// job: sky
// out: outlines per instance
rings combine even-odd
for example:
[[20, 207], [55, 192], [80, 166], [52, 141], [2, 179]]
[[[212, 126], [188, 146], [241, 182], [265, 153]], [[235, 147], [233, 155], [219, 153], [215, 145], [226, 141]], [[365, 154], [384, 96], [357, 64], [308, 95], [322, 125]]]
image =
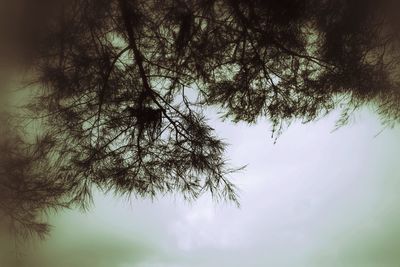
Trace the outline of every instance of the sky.
[[52, 216], [49, 221], [53, 224], [52, 233], [46, 241], [38, 243], [26, 254], [29, 267], [178, 267], [191, 266], [228, 267], [257, 266], [336, 267], [400, 266], [400, 215], [398, 205], [400, 198], [400, 162], [398, 156], [400, 149], [400, 127], [384, 129], [379, 120], [371, 111], [364, 109], [353, 116], [350, 124], [333, 132], [339, 113], [335, 112], [317, 121], [306, 124], [294, 123], [284, 131], [275, 144], [269, 123], [261, 121], [255, 125], [236, 124], [220, 121], [214, 113], [210, 113], [210, 122], [220, 137], [230, 144], [226, 155], [233, 166], [247, 165], [246, 169], [230, 177], [240, 189], [240, 208], [228, 203], [216, 203], [207, 195], [192, 203], [185, 202], [177, 196], [160, 197], [152, 201], [144, 199], [120, 199], [96, 192], [95, 205], [89, 212], [83, 213], [77, 210], [71, 210]]

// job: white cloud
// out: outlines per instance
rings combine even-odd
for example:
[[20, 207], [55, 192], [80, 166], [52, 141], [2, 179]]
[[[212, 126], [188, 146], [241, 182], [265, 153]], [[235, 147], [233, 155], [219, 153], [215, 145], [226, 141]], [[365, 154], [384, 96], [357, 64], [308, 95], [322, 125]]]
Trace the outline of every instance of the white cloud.
[[[246, 171], [237, 175], [234, 180], [241, 186], [241, 209], [222, 204], [216, 204], [206, 197], [193, 204], [184, 204], [179, 199], [164, 198], [154, 202], [133, 200], [132, 207], [122, 206], [108, 197], [99, 202], [94, 217], [87, 222], [92, 227], [134, 239], [136, 244], [145, 244], [153, 250], [138, 263], [126, 261], [122, 267], [175, 267], [188, 266], [233, 267], [250, 266], [255, 267], [276, 266], [335, 266], [335, 257], [347, 261], [343, 248], [358, 227], [358, 236], [369, 235], [367, 224], [377, 230], [382, 224], [383, 218], [389, 218], [397, 204], [399, 183], [396, 179], [400, 170], [398, 159], [400, 129], [388, 130], [374, 138], [381, 126], [370, 114], [364, 113], [364, 117], [354, 124], [331, 134], [335, 120], [335, 115], [308, 125], [295, 124], [283, 134], [275, 146], [269, 136], [268, 128], [261, 124], [249, 128], [243, 124], [235, 125], [213, 121], [214, 129], [231, 144], [228, 155], [235, 166], [250, 163]], [[330, 263], [314, 259], [327, 253]], [[84, 216], [71, 219], [84, 224]], [[381, 220], [373, 220], [374, 216], [383, 216]], [[60, 227], [70, 227], [66, 224]]]

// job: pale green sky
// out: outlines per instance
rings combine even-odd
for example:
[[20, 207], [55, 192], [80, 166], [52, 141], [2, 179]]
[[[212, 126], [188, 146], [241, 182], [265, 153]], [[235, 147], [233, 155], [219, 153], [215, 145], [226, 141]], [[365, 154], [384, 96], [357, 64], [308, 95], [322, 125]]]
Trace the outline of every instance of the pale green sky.
[[304, 125], [295, 123], [287, 129], [274, 145], [270, 135], [270, 129], [267, 123], [249, 127], [243, 124], [233, 124], [212, 119], [211, 123], [221, 137], [231, 144], [227, 155], [235, 166], [248, 164], [246, 170], [235, 175], [233, 179], [241, 189], [241, 209], [223, 203], [215, 204], [207, 196], [192, 204], [185, 203], [178, 197], [165, 197], [154, 201], [133, 199], [130, 203], [98, 194], [95, 208], [84, 215], [75, 210], [63, 213], [51, 219], [55, 228], [47, 241], [35, 247], [29, 260], [29, 267], [179, 267], [188, 266], [229, 267], [257, 266], [335, 267], [340, 266], [369, 267], [400, 266], [400, 162], [398, 156], [400, 149], [400, 127], [386, 130], [374, 137], [383, 128], [376, 116], [365, 110], [356, 115], [352, 123], [332, 133], [338, 114], [334, 113], [318, 121]]

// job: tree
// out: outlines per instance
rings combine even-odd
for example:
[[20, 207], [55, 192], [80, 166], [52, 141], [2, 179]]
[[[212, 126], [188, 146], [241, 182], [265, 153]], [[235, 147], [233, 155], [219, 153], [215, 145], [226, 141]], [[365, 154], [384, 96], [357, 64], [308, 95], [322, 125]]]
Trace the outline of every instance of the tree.
[[51, 161], [48, 157], [48, 151], [52, 145], [50, 139], [46, 137], [36, 141], [35, 145], [29, 144], [21, 138], [20, 128], [15, 126], [14, 122], [6, 118], [2, 113], [0, 120], [2, 126], [0, 130], [0, 230], [5, 230], [13, 238], [16, 246], [23, 237], [23, 239], [34, 236], [38, 236], [42, 238], [49, 232], [50, 228], [49, 224], [43, 220], [44, 213], [50, 210], [56, 210], [67, 207], [69, 204], [66, 197], [70, 189], [69, 184], [58, 178], [56, 163]]
[[225, 145], [208, 125], [201, 111], [208, 105], [220, 105], [229, 119], [254, 123], [261, 117], [266, 117], [273, 123], [273, 132], [279, 132], [283, 123], [298, 119], [310, 121], [329, 112], [345, 101], [346, 106], [341, 122], [345, 122], [350, 110], [365, 104], [373, 104], [386, 122], [395, 122], [400, 118], [398, 65], [399, 61], [397, 29], [399, 25], [391, 11], [396, 4], [391, 1], [331, 0], [187, 0], [95, 0], [59, 0], [47, 7], [51, 11], [35, 38], [32, 64], [39, 88], [37, 97], [29, 106], [35, 117], [40, 119], [46, 134], [57, 176], [70, 185], [69, 194], [71, 201], [85, 205], [89, 202], [92, 185], [121, 194], [144, 196], [152, 196], [167, 192], [181, 192], [185, 198], [194, 199], [207, 190], [217, 197], [237, 201], [235, 190], [227, 175], [234, 170], [229, 167], [224, 157]]

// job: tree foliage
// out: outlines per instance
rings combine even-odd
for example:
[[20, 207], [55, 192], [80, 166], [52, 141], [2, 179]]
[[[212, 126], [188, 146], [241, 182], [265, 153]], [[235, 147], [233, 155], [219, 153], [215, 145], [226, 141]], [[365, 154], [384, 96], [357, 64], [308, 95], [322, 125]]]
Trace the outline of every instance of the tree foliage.
[[43, 217], [48, 211], [67, 207], [69, 204], [66, 197], [70, 189], [70, 184], [59, 178], [56, 163], [49, 159], [49, 150], [53, 145], [49, 138], [38, 139], [34, 145], [28, 143], [22, 139], [20, 129], [12, 122], [2, 116], [1, 119], [2, 128], [0, 130], [0, 226], [19, 241], [19, 238], [26, 238], [34, 236], [38, 236], [42, 238], [49, 232], [50, 227]]
[[202, 111], [207, 105], [219, 105], [224, 112], [224, 116], [236, 122], [242, 121], [253, 123], [264, 116], [271, 121], [274, 131], [278, 131], [283, 123], [298, 119], [308, 122], [327, 113], [345, 101], [344, 122], [348, 111], [364, 104], [372, 104], [386, 121], [393, 122], [400, 118], [398, 65], [399, 61], [398, 21], [392, 11], [396, 6], [396, 1], [326, 0], [124, 0], [60, 0], [50, 4], [50, 12], [35, 40], [33, 65], [40, 91], [29, 106], [35, 117], [40, 118], [46, 130], [53, 162], [57, 160], [54, 177], [70, 184], [70, 198], [80, 204], [88, 204], [92, 185], [121, 194], [140, 196], [155, 196], [159, 193], [180, 192], [190, 200], [209, 190], [214, 196], [237, 201], [234, 186], [226, 176], [232, 171], [224, 157], [225, 145], [207, 123]]

